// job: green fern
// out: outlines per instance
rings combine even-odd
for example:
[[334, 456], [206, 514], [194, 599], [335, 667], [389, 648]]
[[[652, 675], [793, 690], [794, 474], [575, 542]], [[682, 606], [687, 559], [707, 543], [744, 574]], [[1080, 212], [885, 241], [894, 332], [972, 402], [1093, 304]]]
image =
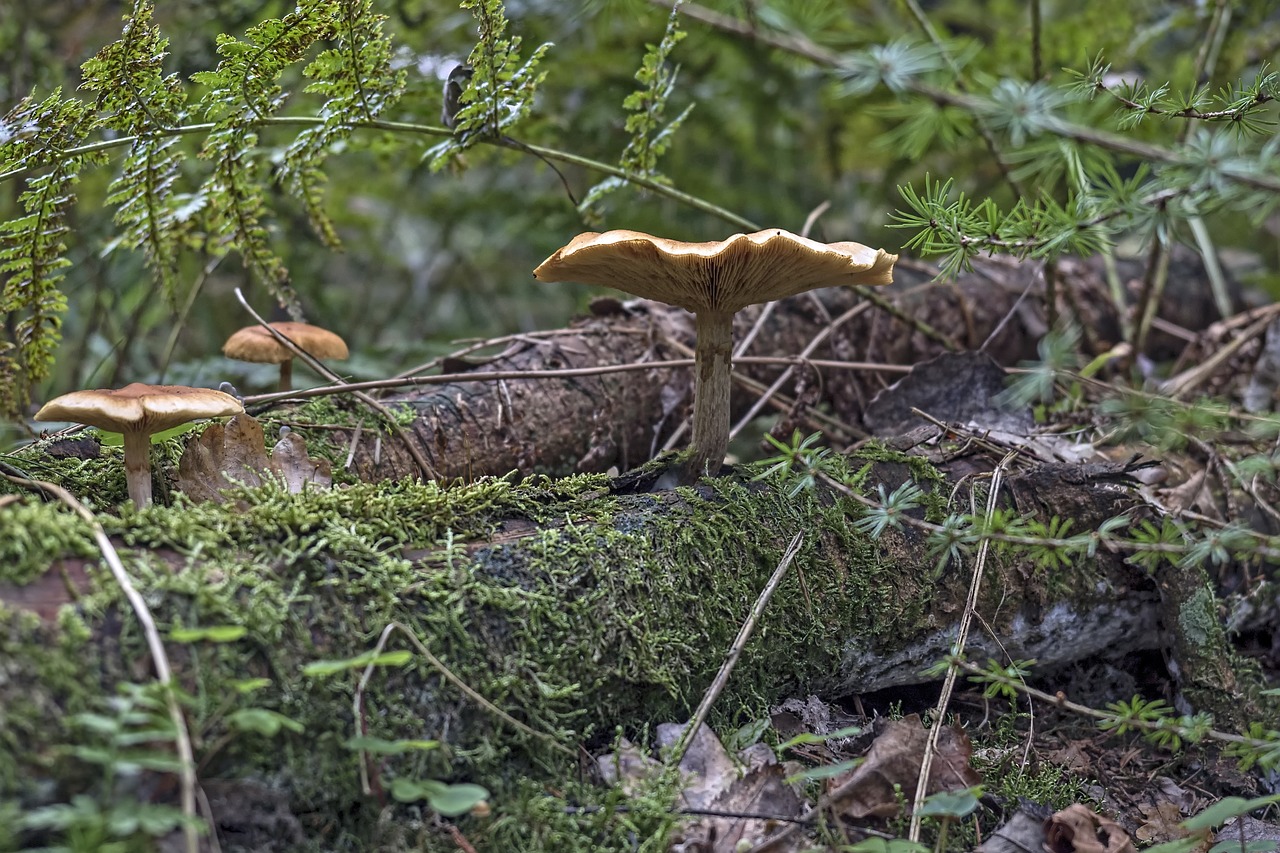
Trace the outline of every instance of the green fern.
[[181, 239], [187, 230], [182, 219], [173, 213], [180, 200], [173, 195], [184, 155], [175, 136], [163, 136], [166, 130], [181, 125], [186, 117], [187, 98], [178, 75], [162, 74], [168, 41], [152, 22], [153, 4], [140, 0], [125, 20], [121, 37], [82, 65], [82, 89], [95, 93], [96, 128], [108, 129], [135, 136], [120, 172], [110, 187], [107, 203], [118, 206], [114, 221], [121, 228], [111, 247], [142, 250], [147, 264], [171, 300], [176, 290], [176, 268]]
[[455, 163], [462, 152], [484, 138], [501, 139], [531, 111], [537, 89], [546, 76], [538, 67], [552, 44], [545, 43], [536, 48], [527, 61], [521, 62], [520, 55], [523, 40], [518, 36], [507, 36], [508, 21], [501, 0], [462, 0], [460, 6], [472, 13], [476, 20], [479, 38], [467, 61], [472, 71], [468, 84], [461, 97], [462, 108], [456, 113], [453, 137], [427, 151], [425, 156], [433, 172]]
[[[620, 157], [620, 167], [630, 176], [639, 177], [658, 184], [669, 184], [669, 179], [658, 170], [658, 160], [670, 147], [678, 130], [695, 106], [691, 103], [674, 119], [664, 125], [665, 108], [675, 88], [678, 70], [669, 65], [670, 54], [687, 34], [679, 28], [678, 14], [681, 3], [677, 0], [673, 6], [662, 39], [656, 44], [649, 44], [635, 78], [641, 87], [628, 95], [623, 102], [624, 109], [630, 112], [624, 126], [630, 138]], [[604, 197], [626, 185], [628, 179], [614, 176], [604, 179], [590, 188], [579, 208], [585, 212], [592, 210]]]
[[305, 93], [322, 95], [326, 99], [318, 111], [324, 120], [322, 125], [304, 129], [286, 149], [282, 174], [289, 189], [303, 202], [313, 227], [324, 242], [333, 249], [341, 244], [332, 222], [323, 209], [324, 162], [335, 146], [349, 137], [355, 121], [370, 121], [376, 119], [398, 100], [403, 91], [405, 74], [391, 69], [392, 43], [382, 28], [387, 16], [373, 13], [371, 0], [340, 0], [326, 11], [332, 18], [335, 46], [325, 50], [304, 69], [304, 75], [313, 81], [304, 89]]
[[335, 38], [337, 14], [318, 14], [319, 9], [336, 6], [333, 0], [317, 0], [280, 18], [269, 19], [247, 30], [244, 41], [224, 34], [217, 38], [217, 50], [222, 59], [214, 71], [195, 73], [191, 79], [209, 88], [199, 106], [214, 125], [199, 156], [212, 162], [215, 168], [199, 190], [207, 209], [211, 242], [217, 252], [236, 247], [251, 270], [295, 317], [301, 314], [284, 264], [270, 245], [260, 163], [253, 154], [258, 142], [255, 126], [279, 110], [285, 99], [278, 80], [288, 66], [303, 59], [317, 42]]
[[[55, 160], [47, 171], [30, 178], [17, 199], [24, 215], [0, 223], [0, 276], [5, 277], [0, 296], [0, 319], [13, 336], [8, 340], [0, 339], [0, 412], [6, 416], [20, 416], [29, 400], [29, 385], [50, 375], [66, 300], [59, 287], [71, 262], [66, 256], [67, 215], [75, 201], [74, 188], [84, 163], [101, 160], [101, 155], [77, 155]], [[65, 150], [81, 144], [92, 123], [92, 113], [80, 99], [64, 99], [59, 89], [41, 102], [25, 98], [0, 123], [0, 171], [39, 167], [45, 164], [48, 152]]]

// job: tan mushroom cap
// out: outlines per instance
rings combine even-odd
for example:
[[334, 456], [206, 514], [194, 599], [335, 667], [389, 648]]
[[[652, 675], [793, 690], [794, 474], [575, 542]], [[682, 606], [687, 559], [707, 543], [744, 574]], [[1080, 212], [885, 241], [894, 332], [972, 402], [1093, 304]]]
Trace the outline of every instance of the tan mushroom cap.
[[60, 396], [46, 403], [35, 416], [36, 421], [65, 421], [88, 425], [112, 432], [141, 432], [152, 434], [201, 418], [228, 416], [243, 412], [243, 405], [234, 397], [218, 390], [180, 386], [151, 385], [133, 383], [117, 390], [83, 390]]
[[[229, 338], [221, 349], [228, 358], [249, 362], [277, 364], [294, 358], [295, 354], [280, 342], [260, 324], [240, 329]], [[340, 336], [321, 327], [299, 322], [284, 321], [269, 324], [303, 350], [318, 359], [346, 359], [349, 355], [348, 347]]]
[[775, 228], [747, 234], [737, 234], [718, 242], [683, 242], [626, 230], [582, 233], [536, 268], [533, 275], [541, 281], [569, 281], [606, 286], [640, 297], [674, 305], [696, 313], [703, 310], [734, 312], [746, 306], [780, 299], [821, 287], [847, 285], [883, 285], [891, 282], [896, 255], [855, 242], [822, 243]]

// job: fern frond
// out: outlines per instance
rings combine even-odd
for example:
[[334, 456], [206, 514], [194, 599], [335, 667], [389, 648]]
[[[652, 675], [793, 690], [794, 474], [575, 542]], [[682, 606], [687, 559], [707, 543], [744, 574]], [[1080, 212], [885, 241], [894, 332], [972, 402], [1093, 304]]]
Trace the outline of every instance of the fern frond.
[[29, 400], [29, 384], [49, 376], [66, 300], [59, 287], [71, 262], [66, 257], [67, 214], [75, 202], [74, 186], [84, 165], [102, 158], [60, 156], [61, 152], [82, 142], [93, 114], [81, 100], [62, 98], [60, 89], [41, 102], [23, 99], [0, 123], [0, 169], [51, 167], [28, 180], [17, 201], [24, 215], [0, 224], [0, 276], [4, 277], [0, 297], [0, 322], [9, 334], [0, 340], [0, 415], [19, 417]]
[[[620, 165], [628, 174], [666, 185], [670, 181], [658, 170], [658, 161], [674, 141], [675, 134], [694, 108], [691, 103], [675, 119], [664, 125], [665, 108], [675, 88], [679, 68], [669, 65], [670, 54], [688, 33], [679, 28], [679, 10], [682, 0], [677, 0], [672, 7], [662, 39], [657, 44], [649, 44], [635, 78], [641, 85], [624, 99], [623, 106], [631, 114], [626, 118], [625, 128], [630, 138], [620, 158]], [[626, 185], [623, 178], [611, 177], [597, 183], [589, 190], [580, 206], [581, 211], [588, 211], [610, 193]]]
[[527, 61], [520, 62], [522, 39], [518, 36], [505, 36], [508, 25], [502, 0], [462, 0], [461, 7], [472, 12], [477, 24], [479, 39], [467, 62], [472, 71], [467, 87], [461, 97], [462, 106], [455, 116], [454, 137], [429, 149], [424, 156], [432, 171], [437, 171], [456, 161], [462, 152], [483, 138], [502, 138], [531, 111], [537, 89], [546, 76], [539, 66], [552, 44], [544, 43], [534, 50]]
[[382, 28], [387, 16], [373, 13], [371, 0], [340, 0], [333, 10], [337, 45], [324, 51], [304, 69], [304, 74], [313, 81], [304, 89], [307, 93], [323, 95], [326, 99], [319, 112], [324, 124], [301, 131], [286, 150], [282, 176], [290, 190], [303, 202], [313, 227], [324, 242], [332, 248], [340, 247], [340, 240], [323, 206], [324, 162], [333, 147], [350, 136], [354, 120], [374, 120], [398, 100], [403, 91], [405, 74], [390, 67], [394, 45]]
[[196, 73], [191, 79], [209, 88], [199, 105], [207, 118], [215, 123], [199, 156], [214, 163], [214, 170], [199, 190], [205, 198], [214, 244], [222, 251], [234, 248], [240, 252], [248, 267], [295, 317], [301, 314], [285, 265], [272, 248], [265, 222], [268, 212], [260, 176], [260, 165], [253, 156], [259, 138], [252, 126], [277, 111], [285, 100], [278, 81], [285, 68], [303, 59], [317, 42], [335, 38], [338, 0], [316, 0], [280, 18], [269, 19], [247, 30], [244, 40], [220, 34], [216, 47], [222, 59], [214, 71]]
[[110, 187], [107, 203], [117, 205], [115, 222], [122, 229], [111, 248], [142, 249], [147, 265], [160, 282], [167, 298], [175, 297], [178, 248], [185, 229], [174, 227], [175, 188], [184, 155], [175, 138], [160, 136], [165, 130], [182, 124], [187, 115], [187, 99], [178, 75], [162, 73], [169, 41], [152, 22], [153, 6], [149, 0], [136, 0], [132, 14], [126, 17], [120, 39], [105, 47], [82, 65], [83, 89], [98, 94], [93, 108], [99, 112], [94, 125], [136, 136], [120, 172]]

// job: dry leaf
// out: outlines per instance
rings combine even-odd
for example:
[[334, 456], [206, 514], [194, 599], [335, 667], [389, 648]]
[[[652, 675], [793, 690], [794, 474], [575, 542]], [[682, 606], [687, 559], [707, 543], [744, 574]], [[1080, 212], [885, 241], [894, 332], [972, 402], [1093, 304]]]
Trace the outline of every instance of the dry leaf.
[[1045, 826], [1045, 849], [1051, 853], [1136, 853], [1135, 847], [1123, 829], [1114, 821], [1096, 814], [1085, 805], [1074, 804], [1056, 813], [1047, 820]]
[[1075, 740], [1068, 743], [1065, 747], [1048, 752], [1046, 756], [1047, 760], [1068, 770], [1078, 772], [1089, 770], [1093, 766], [1093, 762], [1085, 749], [1088, 741]]
[[[676, 853], [734, 853], [741, 845], [754, 846], [775, 832], [778, 821], [741, 815], [775, 815], [782, 820], [800, 817], [804, 805], [794, 789], [784, 781], [790, 772], [779, 763], [770, 747], [758, 743], [740, 752], [735, 761], [708, 726], [702, 724], [696, 732], [679, 766], [685, 782], [679, 805], [692, 811], [724, 812], [723, 816], [696, 813], [671, 841], [668, 849]], [[596, 759], [604, 779], [631, 793], [639, 780], [659, 774], [663, 766], [624, 740], [617, 752]], [[687, 725], [665, 724], [658, 727], [656, 739], [660, 748], [673, 746]], [[801, 836], [776, 848], [779, 853], [794, 853], [808, 845]]]
[[1187, 836], [1188, 832], [1178, 824], [1182, 819], [1180, 808], [1172, 802], [1162, 801], [1154, 804], [1144, 803], [1138, 805], [1144, 817], [1144, 822], [1135, 832], [1135, 836], [1140, 840], [1151, 843], [1164, 842]]
[[[832, 791], [843, 789], [843, 793], [833, 804], [833, 809], [841, 816], [851, 820], [859, 820], [869, 817], [891, 818], [900, 812], [898, 790], [913, 794], [916, 788], [929, 732], [922, 724], [919, 715], [912, 715], [900, 720], [887, 722], [869, 749], [864, 762], [844, 776], [830, 780], [827, 787]], [[967, 734], [959, 726], [948, 726], [941, 730], [931, 768], [927, 792], [963, 790], [979, 784], [982, 778], [970, 764], [972, 748]]]
[[624, 737], [619, 743], [619, 751], [597, 757], [596, 762], [601, 778], [606, 784], [619, 786], [630, 796], [634, 796], [640, 782], [657, 775], [662, 771], [660, 763], [650, 758]]
[[261, 485], [264, 473], [271, 469], [271, 462], [265, 453], [263, 428], [253, 417], [246, 414], [239, 414], [232, 417], [225, 426], [216, 423], [209, 426], [196, 438], [189, 440], [179, 462], [176, 487], [196, 501], [223, 502], [222, 491], [235, 486], [255, 487]]
[[332, 483], [331, 467], [328, 459], [308, 457], [305, 441], [295, 432], [290, 431], [282, 436], [273, 449], [271, 457], [271, 463], [273, 470], [283, 477], [287, 490], [292, 494], [300, 493], [307, 488], [329, 488]]
[[296, 432], [286, 432], [275, 446], [270, 457], [266, 454], [263, 428], [251, 415], [238, 414], [225, 425], [212, 424], [198, 437], [189, 441], [179, 462], [176, 487], [196, 501], [223, 502], [223, 490], [235, 487], [257, 487], [270, 478], [281, 478], [290, 493], [298, 493], [307, 488], [328, 488], [331, 484], [331, 470], [327, 460], [308, 457], [305, 442]]

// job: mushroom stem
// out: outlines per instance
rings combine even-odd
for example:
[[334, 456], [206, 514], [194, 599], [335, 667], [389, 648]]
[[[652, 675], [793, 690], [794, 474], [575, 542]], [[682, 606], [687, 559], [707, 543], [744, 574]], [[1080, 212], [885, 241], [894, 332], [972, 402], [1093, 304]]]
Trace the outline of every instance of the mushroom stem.
[[704, 310], [696, 313], [695, 390], [691, 444], [685, 471], [686, 484], [691, 484], [704, 474], [717, 475], [728, 447], [730, 424], [730, 397], [733, 339], [733, 312]]
[[281, 392], [287, 392], [292, 390], [291, 384], [292, 370], [292, 358], [288, 358], [280, 362], [280, 377], [278, 390]]
[[129, 497], [138, 508], [147, 507], [152, 501], [152, 483], [150, 471], [150, 435], [142, 430], [125, 430], [123, 434], [124, 462]]

